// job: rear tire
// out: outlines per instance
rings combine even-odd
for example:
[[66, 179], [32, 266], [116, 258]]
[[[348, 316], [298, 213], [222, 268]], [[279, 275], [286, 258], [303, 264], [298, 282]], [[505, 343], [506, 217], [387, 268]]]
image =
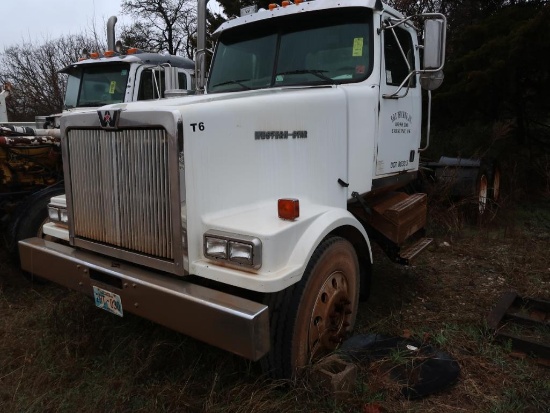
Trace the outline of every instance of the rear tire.
[[501, 185], [501, 171], [499, 166], [495, 161], [492, 166], [491, 175], [490, 177], [489, 196], [493, 203], [498, 203], [500, 199]]
[[501, 178], [501, 172], [498, 163], [494, 160], [482, 160], [477, 179], [476, 190], [476, 194], [478, 205], [478, 223], [486, 223], [494, 219], [498, 209], [498, 202], [500, 198]]
[[280, 292], [269, 295], [267, 301], [270, 311], [271, 335], [271, 350], [264, 360], [264, 367], [273, 378], [289, 378], [294, 376], [299, 370], [334, 350], [352, 331], [355, 321], [359, 299], [360, 275], [359, 262], [355, 251], [351, 243], [341, 237], [333, 237], [325, 240], [317, 247], [308, 264], [302, 279], [296, 284]]

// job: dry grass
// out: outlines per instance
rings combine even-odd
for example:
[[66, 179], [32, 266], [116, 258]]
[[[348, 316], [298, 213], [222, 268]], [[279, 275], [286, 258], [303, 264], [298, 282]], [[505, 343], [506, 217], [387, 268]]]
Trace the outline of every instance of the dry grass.
[[518, 209], [503, 209], [489, 227], [464, 225], [460, 217], [446, 218], [459, 224], [453, 227], [439, 227], [434, 247], [410, 267], [400, 267], [391, 263], [377, 250], [371, 299], [360, 307], [357, 331], [401, 335], [405, 331], [413, 337], [449, 352], [461, 366], [459, 382], [444, 392], [416, 401], [405, 400], [399, 393], [399, 387], [388, 376], [382, 362], [362, 365], [354, 394], [343, 402], [335, 401], [309, 380], [292, 383], [273, 382], [264, 378], [258, 365], [216, 349], [131, 315], [122, 319], [96, 309], [90, 300], [52, 285], [35, 285], [24, 279], [17, 268], [4, 258], [0, 266], [0, 411], [19, 412], [175, 411], [194, 412], [364, 412], [365, 406], [376, 402], [385, 412], [550, 412], [550, 381], [548, 371], [529, 359], [519, 360], [510, 357], [510, 347], [496, 344], [485, 324], [486, 315], [503, 292], [514, 290], [525, 296], [550, 299], [550, 262], [548, 258], [550, 239], [550, 203], [546, 201]]

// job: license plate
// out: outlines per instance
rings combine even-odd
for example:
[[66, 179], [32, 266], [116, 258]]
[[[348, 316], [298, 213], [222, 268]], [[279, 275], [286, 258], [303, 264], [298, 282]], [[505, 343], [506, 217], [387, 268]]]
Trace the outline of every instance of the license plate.
[[121, 300], [119, 295], [95, 286], [93, 286], [95, 305], [100, 308], [117, 315], [121, 317], [123, 316], [123, 310]]

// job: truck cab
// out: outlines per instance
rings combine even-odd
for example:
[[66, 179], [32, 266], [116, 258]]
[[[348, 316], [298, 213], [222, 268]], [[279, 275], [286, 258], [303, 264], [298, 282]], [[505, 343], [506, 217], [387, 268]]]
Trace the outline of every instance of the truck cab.
[[[224, 23], [216, 32], [217, 43], [208, 77], [204, 73], [206, 0], [199, 0], [196, 96], [148, 102], [119, 103], [102, 107], [95, 113], [71, 113], [61, 119], [66, 199], [56, 199], [48, 209], [53, 222], [43, 229], [55, 241], [33, 238], [19, 242], [23, 269], [93, 297], [97, 306], [122, 317], [128, 311], [253, 360], [260, 360], [273, 377], [288, 377], [336, 348], [353, 329], [361, 291], [367, 295], [372, 265], [371, 241], [379, 242], [395, 261], [405, 264], [430, 241], [422, 236], [427, 214], [425, 194], [410, 195], [400, 190], [415, 177], [421, 148], [422, 88], [431, 90], [439, 84], [444, 61], [445, 17], [437, 13], [415, 17], [425, 24], [423, 57], [413, 21], [378, 0], [287, 2]], [[418, 236], [410, 251], [404, 244]]]
[[[183, 93], [194, 89], [194, 70], [195, 66], [192, 60], [179, 56], [147, 52], [136, 49], [129, 49], [126, 53], [109, 56], [85, 53], [86, 57], [75, 63], [63, 68], [60, 72], [68, 75], [64, 106], [64, 111], [80, 111], [116, 103], [124, 103], [145, 100], [159, 99], [167, 96], [166, 91], [178, 90]], [[169, 68], [173, 68], [177, 77], [177, 87], [166, 74]], [[56, 125], [59, 127], [59, 118]]]
[[178, 69], [177, 74], [179, 82], [179, 89], [193, 90], [194, 62], [184, 57], [134, 51], [134, 53], [120, 56], [91, 58], [73, 64], [60, 71], [68, 75], [67, 90], [65, 101], [65, 109], [69, 110], [74, 108], [91, 107], [95, 108], [109, 104], [161, 98], [165, 97], [166, 83], [164, 76], [165, 67], [174, 67]]

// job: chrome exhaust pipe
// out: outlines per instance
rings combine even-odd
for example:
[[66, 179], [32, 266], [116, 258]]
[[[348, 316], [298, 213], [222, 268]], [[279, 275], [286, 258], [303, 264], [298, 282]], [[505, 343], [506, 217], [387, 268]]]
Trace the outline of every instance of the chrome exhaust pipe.
[[107, 24], [107, 38], [108, 50], [114, 51], [115, 49], [115, 26], [117, 21], [117, 17], [116, 16], [112, 16], [108, 19]]
[[206, 58], [205, 60], [206, 52], [206, 8], [209, 0], [198, 0], [197, 17], [197, 50], [195, 56], [195, 71], [196, 93], [199, 94], [203, 94], [206, 82]]

